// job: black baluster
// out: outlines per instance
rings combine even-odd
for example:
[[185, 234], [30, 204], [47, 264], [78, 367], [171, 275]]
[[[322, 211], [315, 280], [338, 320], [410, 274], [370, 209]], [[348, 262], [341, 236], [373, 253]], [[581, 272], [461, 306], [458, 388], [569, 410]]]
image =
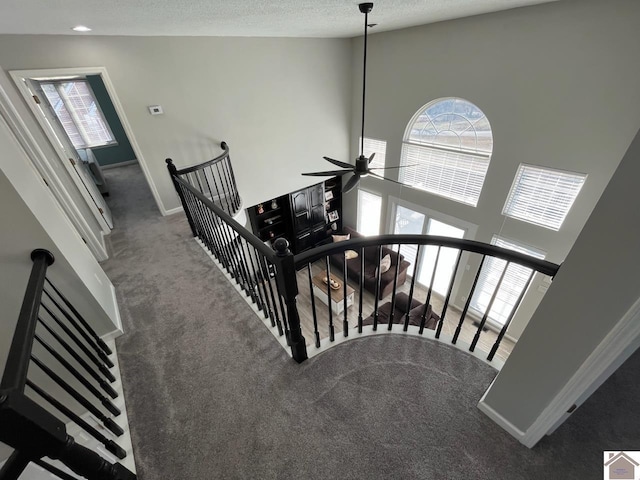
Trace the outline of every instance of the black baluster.
[[365, 251], [364, 247], [361, 247], [360, 252], [360, 263], [359, 288], [359, 301], [358, 324], [358, 333], [362, 333], [363, 325], [363, 303], [364, 281], [365, 259], [364, 253]]
[[[265, 305], [265, 297], [263, 297], [263, 293], [260, 288], [260, 280], [258, 277], [257, 272], [255, 268], [254, 261], [249, 248], [249, 243], [240, 236], [237, 236], [240, 243], [240, 247], [242, 250], [242, 242], [243, 239], [246, 246], [246, 253], [243, 248], [243, 254], [245, 257], [245, 262], [248, 256], [248, 267], [252, 270], [253, 274], [252, 278], [254, 279], [254, 286], [257, 292], [259, 302], [257, 307], [262, 310], [265, 318], [269, 318], [268, 308]], [[264, 287], [264, 284], [261, 285]]]
[[235, 205], [233, 191], [233, 184], [228, 174], [226, 166], [227, 164], [227, 157], [220, 162], [220, 167], [223, 173], [223, 176], [227, 185], [227, 197], [231, 198], [231, 206], [233, 209], [229, 214], [233, 216], [235, 213], [236, 206]]
[[108, 380], [113, 383], [115, 381], [115, 377], [110, 371], [105, 364], [100, 361], [81, 341], [45, 304], [41, 304], [42, 307], [54, 321], [65, 333], [80, 349]]
[[451, 277], [443, 307], [438, 323], [435, 337], [439, 339], [441, 332], [442, 328], [449, 303], [454, 283], [456, 277], [460, 262], [461, 258], [462, 250], [458, 250], [457, 260], [456, 261], [452, 277]]
[[283, 295], [280, 290], [280, 286], [277, 279], [279, 274], [280, 274], [280, 270], [276, 266], [276, 288], [278, 296], [280, 309], [281, 314], [283, 323], [284, 331], [288, 346], [291, 346], [291, 341], [289, 325], [287, 318], [287, 313], [283, 301]]
[[391, 310], [389, 316], [388, 326], [388, 330], [391, 331], [394, 320], [396, 300], [396, 294], [400, 263], [400, 252], [401, 244], [398, 244], [398, 249], [396, 255], [396, 261], [393, 286], [391, 302], [391, 307], [390, 305]]
[[417, 246], [415, 258], [414, 263], [414, 273], [412, 276], [408, 300], [408, 310], [406, 313], [404, 322], [403, 331], [408, 331], [408, 327], [410, 323], [410, 316], [411, 308], [414, 292], [414, 288], [417, 275], [417, 267], [419, 259], [421, 249], [422, 245], [418, 244]]
[[487, 358], [488, 361], [492, 361], [507, 330], [529, 287], [533, 278], [535, 271], [531, 271], [527, 281], [510, 313], [499, 334]]
[[47, 343], [36, 333], [34, 336], [37, 341], [68, 371], [95, 397], [99, 400], [104, 407], [112, 414], [116, 416], [120, 415], [121, 411], [107, 398], [103, 395], [74, 367]]
[[468, 351], [474, 351], [482, 331], [488, 318], [489, 314], [502, 284], [505, 275], [510, 264], [510, 262], [507, 262], [504, 269], [501, 274], [500, 278], [490, 300], [490, 301], [481, 321], [478, 326], [477, 331], [475, 335], [471, 345]]
[[379, 307], [380, 284], [381, 270], [380, 266], [382, 258], [382, 246], [378, 244], [377, 249], [377, 267], [375, 272], [376, 278], [375, 290], [374, 309], [373, 330], [376, 331], [379, 317], [378, 307]]
[[[34, 463], [62, 480], [77, 480], [77, 477], [68, 474], [54, 466], [40, 459], [37, 460], [33, 460], [33, 464]], [[0, 476], [0, 478], [5, 478], [3, 477]]]
[[82, 395], [48, 367], [39, 360], [33, 353], [31, 356], [32, 361], [39, 367], [53, 380], [74, 399], [102, 422], [104, 426], [116, 435], [121, 436], [124, 432], [120, 426], [116, 424], [113, 420], [105, 415], [94, 405], [85, 398]]
[[56, 332], [45, 322], [39, 317], [38, 319], [40, 323], [53, 337], [83, 368], [100, 386], [111, 398], [117, 398], [118, 394], [105, 380], [102, 376], [98, 373]]
[[315, 300], [313, 280], [312, 279], [311, 263], [308, 263], [307, 266], [309, 286], [310, 295], [314, 329], [315, 343], [316, 348], [320, 348], [320, 333], [319, 335], [317, 316]]
[[27, 378], [26, 384], [39, 395], [48, 402], [55, 408], [87, 432], [97, 440], [104, 445], [106, 449], [120, 459], [126, 458], [126, 452], [116, 443], [109, 439], [63, 404], [28, 379]]
[[487, 255], [483, 255], [479, 266], [476, 274], [474, 280], [472, 287], [465, 303], [465, 305], [461, 314], [459, 322], [452, 340], [452, 343], [455, 344], [458, 338], [461, 331], [462, 326], [466, 316], [479, 279], [486, 256]]
[[344, 337], [348, 337], [348, 330], [349, 328], [347, 315], [348, 301], [347, 289], [348, 287], [347, 283], [348, 277], [346, 253], [346, 251], [343, 256], [343, 327]]
[[49, 299], [62, 314], [73, 328], [79, 334], [98, 356], [102, 362], [106, 364], [110, 369], [114, 366], [113, 362], [109, 359], [107, 355], [92, 339], [80, 326], [76, 320], [57, 303], [45, 288], [44, 292]]
[[329, 257], [325, 257], [325, 262], [327, 277], [327, 300], [329, 320], [329, 339], [332, 343], [335, 339], [335, 333], [333, 321], [332, 301], [331, 290], [331, 272], [330, 268]]
[[271, 276], [271, 268], [275, 269], [271, 263], [263, 256], [261, 256], [261, 260], [266, 272], [266, 276], [268, 284], [271, 301], [273, 308], [273, 313], [275, 317], [275, 323], [278, 330], [279, 337], [280, 336], [284, 335], [282, 323], [280, 317], [272, 283]]
[[434, 267], [432, 273], [425, 303], [421, 318], [419, 332], [422, 336], [425, 326], [427, 312], [431, 312], [430, 305], [430, 300], [435, 277], [438, 265], [441, 246], [438, 246]]
[[[229, 196], [228, 192], [231, 191], [227, 183], [227, 192], [224, 197], [227, 208], [229, 215], [233, 215], [233, 210], [229, 202]], [[216, 164], [216, 170], [218, 173], [220, 180], [220, 181], [223, 186], [223, 190], [224, 188], [225, 182], [223, 182], [224, 178], [224, 177], [220, 172], [219, 164]]]
[[113, 352], [103, 340], [99, 337], [97, 333], [71, 303], [67, 299], [56, 287], [47, 277], [45, 280], [67, 307], [75, 316], [95, 342], [107, 355], [111, 355]]

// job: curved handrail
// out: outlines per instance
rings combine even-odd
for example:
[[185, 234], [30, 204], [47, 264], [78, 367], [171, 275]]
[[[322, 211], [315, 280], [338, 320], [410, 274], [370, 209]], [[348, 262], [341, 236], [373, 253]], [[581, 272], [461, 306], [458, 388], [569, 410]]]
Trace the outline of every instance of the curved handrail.
[[192, 194], [218, 217], [222, 220], [247, 242], [251, 244], [255, 248], [263, 255], [271, 261], [277, 256], [276, 252], [259, 239], [254, 233], [250, 231], [230, 216], [224, 209], [220, 207], [187, 182], [180, 177], [176, 177], [176, 181], [185, 188], [189, 190]]
[[180, 169], [176, 168], [171, 159], [166, 159], [167, 165], [171, 176], [177, 178], [181, 178], [199, 189], [203, 193], [209, 195], [217, 200], [223, 208], [227, 210], [233, 216], [237, 214], [241, 209], [242, 204], [238, 190], [227, 143], [223, 141], [220, 145], [224, 152], [213, 159], [200, 164]]
[[203, 163], [180, 169], [179, 168], [176, 172], [177, 175], [181, 175], [189, 173], [200, 170], [206, 167], [217, 163], [223, 160], [229, 156], [229, 148], [226, 142], [222, 141], [220, 145], [224, 152], [212, 159]]
[[453, 248], [499, 258], [533, 269], [551, 277], [555, 276], [560, 266], [548, 261], [534, 258], [522, 253], [496, 246], [472, 240], [460, 239], [448, 237], [411, 234], [388, 234], [354, 239], [324, 245], [293, 256], [297, 268], [332, 254], [341, 253], [347, 250], [358, 250], [362, 247], [369, 247], [381, 245], [396, 245], [400, 244], [425, 245], [434, 245]]

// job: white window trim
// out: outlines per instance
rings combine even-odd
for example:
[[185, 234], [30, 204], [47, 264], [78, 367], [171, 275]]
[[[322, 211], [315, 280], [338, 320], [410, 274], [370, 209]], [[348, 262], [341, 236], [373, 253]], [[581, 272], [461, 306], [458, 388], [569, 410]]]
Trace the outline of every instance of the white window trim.
[[[521, 163], [518, 168], [515, 174], [508, 194], [505, 201], [502, 211], [502, 215], [517, 220], [534, 225], [555, 231], [559, 231], [567, 218], [573, 207], [588, 178], [588, 174], [579, 172], [574, 172], [567, 170], [559, 169], [550, 167], [531, 164]], [[556, 172], [583, 177], [583, 182], [576, 194], [569, 208], [557, 228], [554, 226], [513, 215], [507, 212], [510, 200], [512, 199], [512, 195], [516, 187], [518, 176], [522, 170], [528, 167], [552, 172]]]
[[[477, 197], [474, 202], [465, 201], [457, 198], [453, 198], [445, 194], [424, 189], [407, 183], [407, 187], [412, 188], [464, 205], [476, 207], [480, 199], [490, 164], [493, 153], [493, 147], [491, 152], [477, 151], [465, 148], [455, 149], [447, 148], [446, 145], [438, 145], [430, 143], [421, 143], [413, 141], [410, 138], [413, 127], [415, 123], [422, 113], [430, 106], [442, 101], [460, 99], [473, 105], [481, 111], [475, 104], [461, 97], [443, 97], [432, 100], [418, 109], [407, 124], [403, 135], [400, 162], [401, 167], [405, 158], [405, 154], [406, 146], [423, 147], [450, 153], [460, 153], [485, 158], [487, 159], [487, 172], [484, 177]], [[402, 171], [398, 171], [398, 179], [400, 179]], [[485, 118], [489, 121], [484, 112], [482, 112]], [[491, 128], [492, 138], [494, 132]]]

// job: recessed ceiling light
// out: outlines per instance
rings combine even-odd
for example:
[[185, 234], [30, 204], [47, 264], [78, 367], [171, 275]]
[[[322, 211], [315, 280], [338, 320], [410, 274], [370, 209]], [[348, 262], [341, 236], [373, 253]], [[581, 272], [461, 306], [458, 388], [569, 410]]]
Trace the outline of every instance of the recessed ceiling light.
[[88, 32], [92, 30], [91, 28], [81, 25], [80, 25], [73, 27], [72, 30], [79, 32]]

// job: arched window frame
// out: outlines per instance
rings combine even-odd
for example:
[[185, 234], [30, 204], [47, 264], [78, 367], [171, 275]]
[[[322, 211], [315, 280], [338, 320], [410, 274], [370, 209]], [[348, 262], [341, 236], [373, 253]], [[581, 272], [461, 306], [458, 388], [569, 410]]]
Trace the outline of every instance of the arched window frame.
[[[493, 137], [491, 127], [485, 114], [477, 106], [465, 99], [454, 97], [445, 97], [431, 101], [417, 111], [407, 125], [404, 136], [400, 165], [406, 167], [399, 170], [399, 181], [415, 188], [468, 205], [477, 206], [493, 151]], [[443, 133], [442, 138], [458, 139], [459, 143], [463, 143], [461, 139], [463, 136], [467, 146], [455, 145], [439, 142], [418, 141], [413, 135], [416, 124], [424, 115], [434, 128], [434, 139]], [[438, 130], [433, 120], [444, 115], [464, 119], [470, 126], [457, 132], [450, 128]], [[453, 101], [452, 111], [429, 118], [427, 112], [440, 104]], [[481, 114], [477, 119], [472, 120], [455, 111], [458, 106], [472, 109], [475, 114]], [[483, 126], [485, 147], [479, 147], [477, 126]], [[470, 135], [463, 134], [473, 128], [475, 144], [469, 146]], [[421, 135], [425, 132], [426, 125], [420, 129]]]

